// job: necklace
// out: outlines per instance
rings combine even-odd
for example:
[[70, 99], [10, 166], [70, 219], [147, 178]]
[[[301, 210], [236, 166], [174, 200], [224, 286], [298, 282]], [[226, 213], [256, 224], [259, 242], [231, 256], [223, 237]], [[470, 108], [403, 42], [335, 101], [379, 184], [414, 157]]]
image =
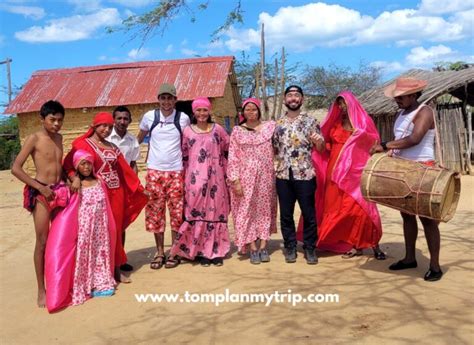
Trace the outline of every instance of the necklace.
[[193, 126], [196, 132], [201, 133], [208, 133], [210, 130], [209, 125], [210, 124], [206, 123], [206, 128], [204, 129], [200, 128], [197, 124]]

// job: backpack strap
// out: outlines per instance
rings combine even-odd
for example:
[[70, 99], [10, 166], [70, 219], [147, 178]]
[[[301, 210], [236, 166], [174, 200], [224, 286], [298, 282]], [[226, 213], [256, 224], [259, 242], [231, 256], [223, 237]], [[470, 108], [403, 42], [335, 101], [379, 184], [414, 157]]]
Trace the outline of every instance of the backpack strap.
[[179, 111], [177, 111], [175, 116], [174, 119], [174, 124], [178, 131], [180, 135], [181, 140], [182, 138], [182, 131], [180, 123], [181, 112]]
[[150, 126], [149, 134], [151, 137], [151, 133], [155, 127], [159, 124], [160, 120], [160, 111], [159, 109], [155, 109], [154, 112], [154, 118], [151, 128]]

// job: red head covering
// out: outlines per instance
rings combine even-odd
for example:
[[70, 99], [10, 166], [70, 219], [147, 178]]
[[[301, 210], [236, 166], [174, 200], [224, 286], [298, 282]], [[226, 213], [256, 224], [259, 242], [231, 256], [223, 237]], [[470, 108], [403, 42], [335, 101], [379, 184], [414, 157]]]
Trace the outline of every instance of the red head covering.
[[247, 98], [247, 99], [243, 101], [242, 108], [242, 112], [243, 113], [239, 114], [239, 123], [241, 124], [246, 121], [246, 119], [244, 115], [244, 110], [247, 104], [251, 103], [255, 105], [258, 109], [260, 113], [261, 111], [261, 103], [259, 99], [255, 98]]
[[249, 98], [245, 100], [244, 101], [242, 105], [242, 108], [243, 110], [248, 103], [252, 103], [256, 105], [259, 109], [261, 108], [261, 104], [259, 100], [256, 98]]
[[114, 123], [113, 115], [111, 113], [107, 112], [100, 112], [95, 115], [95, 116], [91, 125], [87, 132], [83, 135], [77, 138], [73, 141], [73, 146], [77, 141], [85, 139], [93, 135], [96, 126], [103, 124], [106, 124], [113, 125]]

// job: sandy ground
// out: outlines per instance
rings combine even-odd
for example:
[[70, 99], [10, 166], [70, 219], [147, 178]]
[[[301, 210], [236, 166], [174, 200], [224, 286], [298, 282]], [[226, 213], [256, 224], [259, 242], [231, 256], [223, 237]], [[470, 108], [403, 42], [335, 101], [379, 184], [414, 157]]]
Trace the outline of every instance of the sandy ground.
[[[129, 261], [136, 269], [131, 276], [133, 283], [120, 285], [115, 297], [90, 300], [81, 306], [73, 307], [52, 315], [35, 306], [36, 288], [32, 258], [34, 239], [32, 218], [21, 206], [21, 186], [6, 170], [0, 173], [0, 222], [3, 234], [0, 248], [1, 344], [8, 344], [213, 344], [343, 344], [347, 343], [360, 344], [474, 344], [473, 273], [472, 254], [474, 221], [473, 212], [474, 177], [463, 176], [461, 199], [455, 218], [447, 224], [442, 224], [442, 265], [445, 275], [441, 281], [434, 283], [425, 282], [422, 278], [428, 267], [428, 251], [422, 230], [419, 237], [417, 256], [419, 268], [395, 273], [388, 270], [388, 266], [404, 254], [401, 220], [397, 212], [384, 207], [380, 207], [384, 228], [381, 246], [388, 255], [387, 261], [376, 261], [368, 250], [366, 255], [349, 260], [342, 260], [339, 255], [320, 253], [320, 263], [315, 266], [308, 266], [300, 253], [296, 264], [285, 264], [281, 249], [282, 243], [280, 234], [275, 235], [270, 246], [272, 254], [270, 263], [256, 266], [238, 256], [234, 249], [223, 267], [205, 268], [188, 263], [171, 270], [150, 270], [148, 263], [154, 252], [152, 236], [144, 231], [143, 213], [127, 232], [127, 247]], [[339, 294], [340, 303], [302, 303], [296, 306], [286, 303], [273, 303], [267, 307], [261, 303], [228, 303], [218, 306], [208, 303], [137, 303], [135, 293], [224, 293], [226, 288], [232, 293], [286, 293], [289, 289], [298, 294]]]

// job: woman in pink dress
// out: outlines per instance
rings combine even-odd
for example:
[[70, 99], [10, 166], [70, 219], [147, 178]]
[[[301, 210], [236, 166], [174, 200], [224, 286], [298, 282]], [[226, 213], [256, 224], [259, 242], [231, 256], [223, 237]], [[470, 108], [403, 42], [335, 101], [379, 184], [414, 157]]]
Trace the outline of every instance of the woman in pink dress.
[[179, 256], [192, 260], [198, 257], [204, 267], [213, 264], [219, 266], [223, 266], [223, 259], [230, 249], [230, 243], [227, 224], [229, 211], [229, 197], [226, 182], [226, 174], [229, 137], [223, 127], [211, 121], [210, 116], [211, 104], [207, 98], [198, 98], [193, 101], [192, 105], [194, 116], [192, 124], [184, 129], [182, 146], [185, 180], [185, 220], [180, 228], [170, 251], [170, 255], [164, 267], [169, 268], [176, 267], [179, 263]]
[[251, 264], [258, 264], [271, 261], [267, 249], [267, 243], [272, 233], [276, 232], [276, 204], [275, 175], [273, 165], [273, 150], [271, 142], [276, 123], [272, 121], [262, 123], [259, 99], [251, 98], [244, 101], [242, 108], [244, 119], [239, 126], [234, 128], [230, 139], [228, 173], [228, 177], [231, 184], [231, 205], [234, 222], [235, 242], [240, 252], [246, 253], [246, 246], [250, 246], [249, 255]]

